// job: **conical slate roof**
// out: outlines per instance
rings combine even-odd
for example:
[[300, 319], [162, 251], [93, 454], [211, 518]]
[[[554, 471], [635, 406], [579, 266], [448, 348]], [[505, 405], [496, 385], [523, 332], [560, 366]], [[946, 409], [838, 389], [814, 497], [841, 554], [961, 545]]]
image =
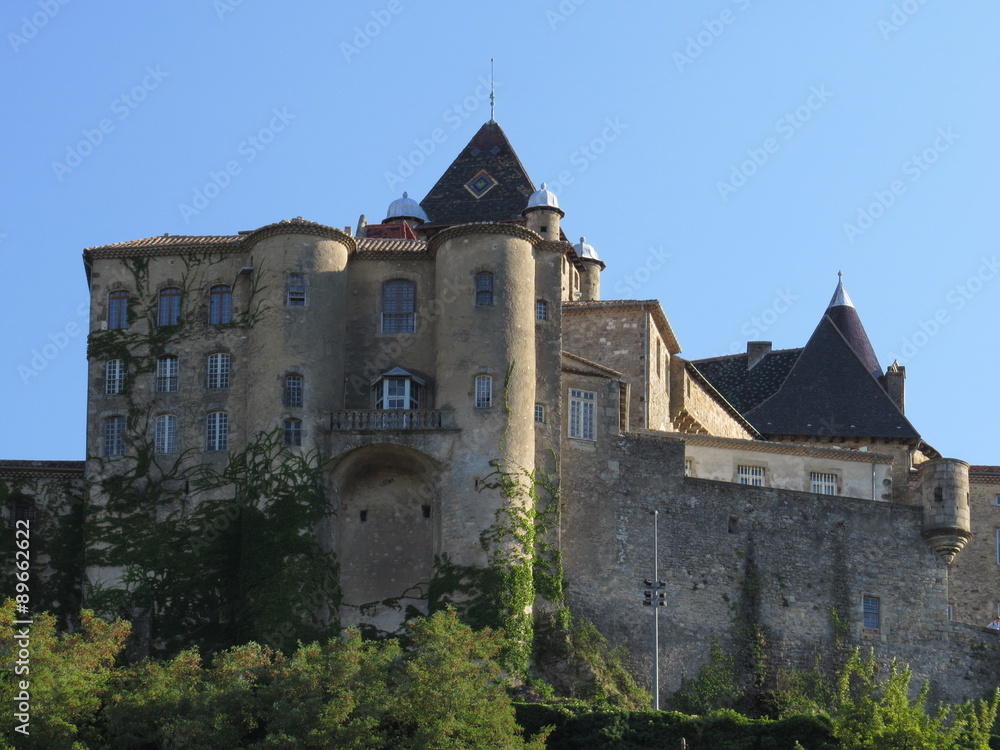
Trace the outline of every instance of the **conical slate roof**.
[[492, 120], [483, 125], [434, 186], [420, 204], [433, 224], [458, 224], [488, 221], [494, 222], [516, 220], [526, 206], [535, 189], [533, 184], [499, 124]]
[[856, 309], [853, 304], [843, 285], [841, 277], [826, 313], [874, 378], [880, 378], [883, 372]]

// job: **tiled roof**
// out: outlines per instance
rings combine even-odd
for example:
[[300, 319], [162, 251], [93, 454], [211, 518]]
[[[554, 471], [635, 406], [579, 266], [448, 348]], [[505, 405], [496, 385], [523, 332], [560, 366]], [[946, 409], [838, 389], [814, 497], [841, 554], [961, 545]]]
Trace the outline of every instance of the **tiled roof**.
[[748, 355], [746, 353], [694, 361], [690, 363], [733, 407], [744, 414], [778, 391], [803, 349], [769, 351], [751, 370], [747, 368]]
[[386, 239], [366, 237], [357, 239], [358, 247], [356, 258], [370, 260], [415, 259], [426, 255], [427, 249], [427, 242], [420, 240]]
[[969, 467], [970, 473], [985, 474], [994, 474], [1000, 476], [1000, 466], [982, 465], [973, 465]]
[[564, 314], [580, 311], [615, 308], [645, 308], [649, 310], [667, 345], [670, 354], [679, 354], [682, 350], [658, 300], [577, 300], [575, 301], [562, 301], [562, 309]]
[[84, 476], [85, 466], [85, 461], [33, 460], [0, 460], [0, 476], [19, 478], [46, 478], [71, 476], [75, 475], [81, 478]]
[[171, 248], [236, 245], [242, 241], [242, 237], [238, 235], [204, 236], [170, 235], [165, 235], [140, 239], [94, 247], [86, 248], [86, 252], [103, 250], [162, 248]]
[[517, 219], [535, 190], [534, 186], [500, 126], [492, 120], [482, 126], [420, 203], [433, 225], [446, 224], [461, 224], [486, 221], [498, 222]]

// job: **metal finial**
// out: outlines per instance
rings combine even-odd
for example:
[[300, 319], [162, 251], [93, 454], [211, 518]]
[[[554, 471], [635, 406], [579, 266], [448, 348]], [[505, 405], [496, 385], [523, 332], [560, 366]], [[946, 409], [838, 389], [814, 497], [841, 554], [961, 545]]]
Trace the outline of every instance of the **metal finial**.
[[491, 91], [490, 95], [491, 117], [491, 122], [495, 122], [495, 93], [494, 70], [494, 58], [491, 58]]

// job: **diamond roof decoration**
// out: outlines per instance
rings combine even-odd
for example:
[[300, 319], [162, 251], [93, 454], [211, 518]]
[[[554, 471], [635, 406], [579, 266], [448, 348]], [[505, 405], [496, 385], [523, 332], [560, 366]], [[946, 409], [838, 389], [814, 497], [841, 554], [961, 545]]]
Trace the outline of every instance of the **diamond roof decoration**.
[[499, 183], [484, 170], [480, 170], [472, 179], [465, 183], [465, 187], [474, 197], [478, 199], [485, 195], [485, 194]]

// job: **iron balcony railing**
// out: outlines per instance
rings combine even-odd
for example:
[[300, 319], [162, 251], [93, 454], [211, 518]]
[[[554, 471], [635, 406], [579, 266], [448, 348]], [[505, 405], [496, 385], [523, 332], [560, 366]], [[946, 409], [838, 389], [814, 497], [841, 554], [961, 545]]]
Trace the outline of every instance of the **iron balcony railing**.
[[329, 413], [329, 431], [363, 431], [368, 430], [389, 431], [453, 429], [452, 412], [428, 410], [343, 410]]

